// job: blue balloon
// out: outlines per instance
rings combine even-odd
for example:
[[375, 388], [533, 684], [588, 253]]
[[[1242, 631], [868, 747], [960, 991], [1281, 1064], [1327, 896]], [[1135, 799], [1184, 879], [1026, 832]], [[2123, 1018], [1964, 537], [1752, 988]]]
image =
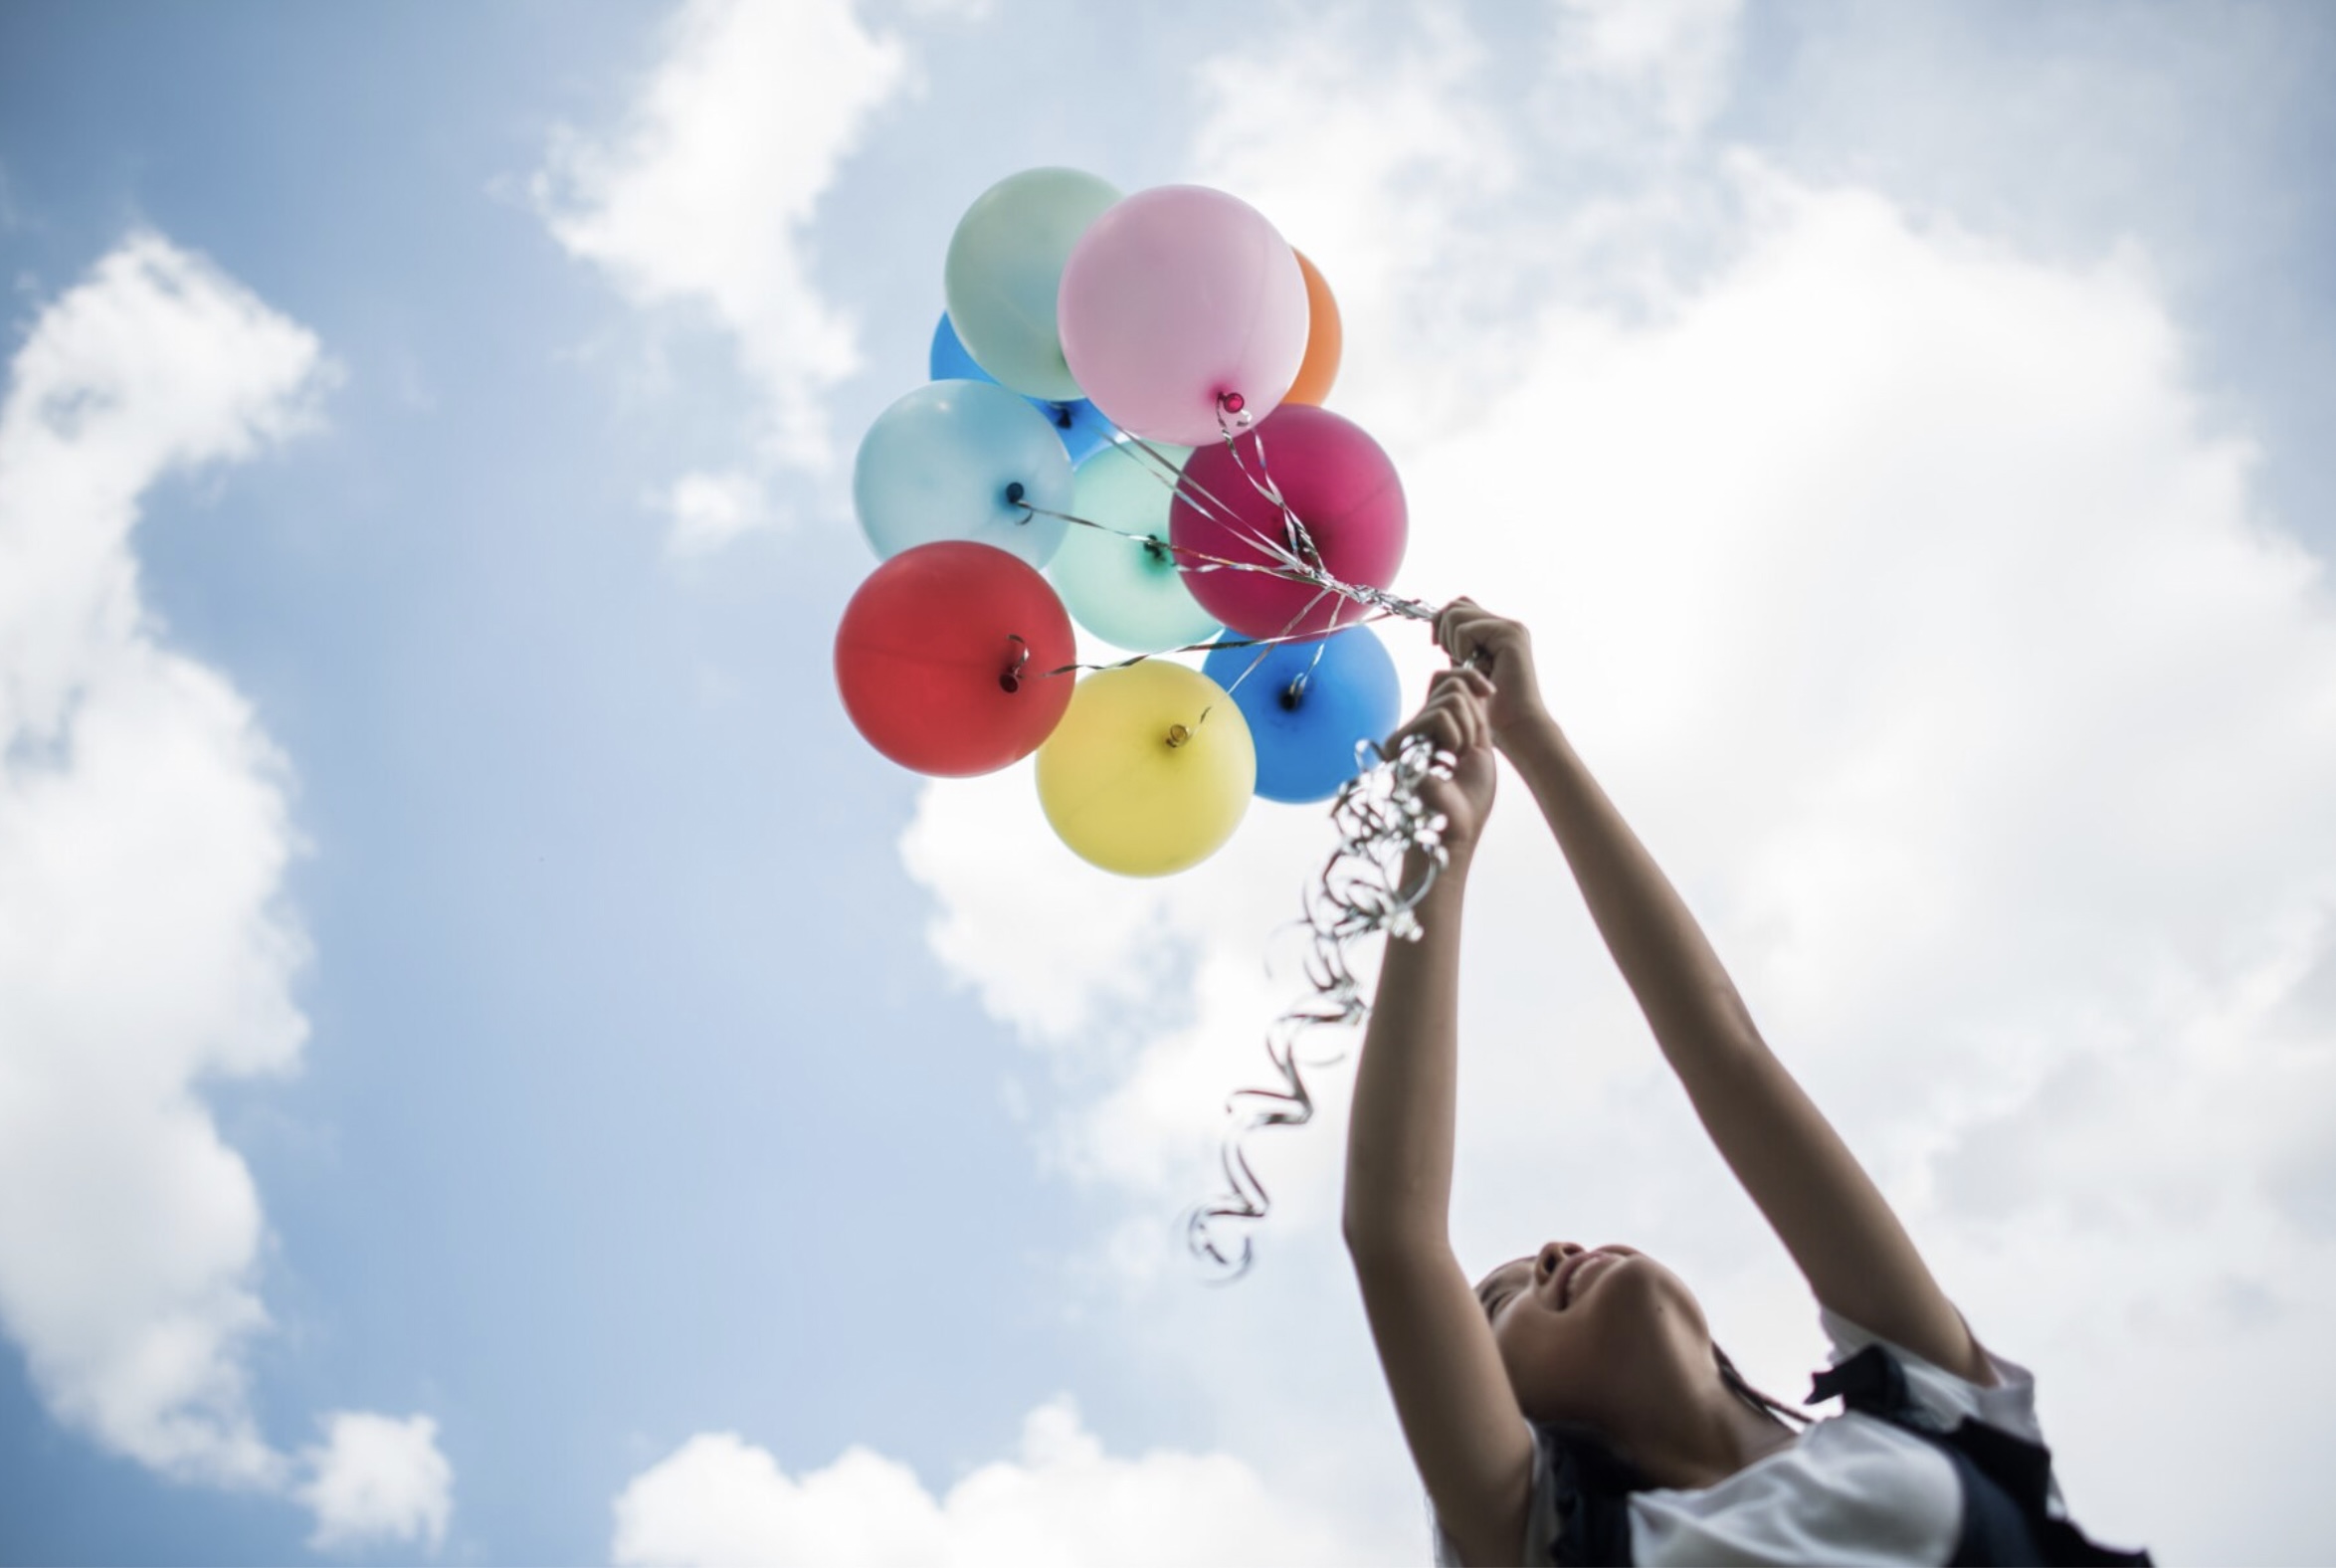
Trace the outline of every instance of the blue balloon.
[[1270, 647], [1219, 646], [1206, 657], [1202, 673], [1230, 691], [1250, 726], [1257, 757], [1256, 794], [1271, 800], [1298, 804], [1326, 799], [1358, 772], [1357, 742], [1383, 741], [1398, 723], [1401, 691], [1393, 661], [1374, 632], [1356, 625], [1319, 639]]
[[[1086, 399], [1058, 403], [1038, 398], [1025, 399], [1048, 420], [1065, 446], [1070, 461], [1074, 465], [1115, 438], [1111, 425]], [[958, 379], [997, 382], [971, 357], [945, 311], [936, 326], [929, 354], [930, 377], [935, 380]]]
[[1066, 448], [1068, 455], [1074, 466], [1116, 439], [1112, 425], [1089, 401], [1083, 399], [1066, 403], [1050, 403], [1039, 400], [1032, 400], [1041, 413], [1047, 416]]
[[963, 379], [994, 382], [995, 378], [982, 369], [965, 348], [945, 310], [940, 317], [933, 336], [929, 356], [930, 380]]

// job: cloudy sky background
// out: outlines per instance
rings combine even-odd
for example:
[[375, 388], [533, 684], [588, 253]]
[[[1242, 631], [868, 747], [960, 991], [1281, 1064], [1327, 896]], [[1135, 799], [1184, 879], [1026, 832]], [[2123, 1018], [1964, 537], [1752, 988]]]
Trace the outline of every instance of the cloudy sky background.
[[[1767, 1033], [1878, 1174], [1981, 1336], [2036, 1370], [2066, 1492], [2092, 1532], [2183, 1560], [2310, 1556], [2331, 1523], [2317, 1461], [2336, 1441], [2336, 759], [2334, 109], [2336, 23], [2297, 4], [1114, 8], [805, 0], [789, 5], [0, 9], [0, 257], [13, 290], [0, 446], [0, 1423], [7, 1560], [1423, 1560], [1420, 1507], [1335, 1236], [1343, 1072], [1322, 1124], [1260, 1149], [1279, 1202], [1250, 1280], [1208, 1289], [1176, 1251], [1175, 1213], [1207, 1187], [1222, 1094], [1256, 1076], [1261, 1029], [1291, 992], [1260, 963], [1323, 843], [1319, 812], [1261, 805], [1214, 862], [1160, 884], [1106, 879], [1053, 842], [1024, 769], [928, 787], [862, 745], [831, 694], [828, 640], [870, 558], [845, 490], [858, 433], [922, 373], [949, 230], [975, 194], [1019, 167], [1074, 163], [1127, 188], [1198, 178], [1257, 202], [1339, 292], [1348, 359], [1332, 400], [1395, 456], [1414, 507], [1405, 591], [1472, 595], [1533, 622], [1556, 711], [1703, 919]], [[1801, 1283], [1701, 1140], [1513, 780], [1471, 890], [1458, 1242], [1478, 1268], [1555, 1237], [1640, 1244], [1680, 1269], [1755, 1379], [1791, 1395], [1822, 1349]], [[1389, 633], [1414, 689], [1434, 663], [1420, 634]]]

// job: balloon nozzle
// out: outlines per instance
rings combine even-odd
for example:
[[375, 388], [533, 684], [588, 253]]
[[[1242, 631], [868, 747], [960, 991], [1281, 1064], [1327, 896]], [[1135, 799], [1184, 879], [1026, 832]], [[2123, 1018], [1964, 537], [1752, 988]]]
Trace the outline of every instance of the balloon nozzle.
[[1012, 482], [1005, 488], [1005, 498], [1009, 504], [1019, 504], [1023, 502], [1026, 492], [1024, 485], [1019, 482]]
[[1229, 392], [1221, 395], [1220, 403], [1224, 411], [1229, 414], [1240, 415], [1246, 407], [1246, 400], [1243, 395], [1237, 392]]
[[1307, 682], [1306, 675], [1302, 672], [1292, 680], [1279, 695], [1279, 704], [1285, 711], [1294, 711], [1299, 707]]
[[1021, 684], [1022, 674], [1031, 656], [1031, 650], [1026, 641], [1016, 634], [1009, 634], [1009, 640], [1019, 646], [1015, 662], [1000, 674], [999, 683], [1001, 689], [1009, 693], [1018, 692]]
[[1186, 726], [1180, 723], [1175, 723], [1170, 726], [1165, 741], [1171, 748], [1179, 747], [1190, 739], [1192, 731]]

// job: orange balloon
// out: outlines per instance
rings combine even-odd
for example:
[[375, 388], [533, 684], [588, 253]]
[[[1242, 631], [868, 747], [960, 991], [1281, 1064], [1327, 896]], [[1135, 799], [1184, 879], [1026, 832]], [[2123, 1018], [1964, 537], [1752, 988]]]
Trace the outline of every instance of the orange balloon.
[[1301, 366], [1283, 401], [1320, 406], [1327, 396], [1339, 367], [1342, 345], [1342, 330], [1336, 302], [1323, 276], [1303, 254], [1294, 252], [1304, 280], [1309, 307], [1309, 334]]

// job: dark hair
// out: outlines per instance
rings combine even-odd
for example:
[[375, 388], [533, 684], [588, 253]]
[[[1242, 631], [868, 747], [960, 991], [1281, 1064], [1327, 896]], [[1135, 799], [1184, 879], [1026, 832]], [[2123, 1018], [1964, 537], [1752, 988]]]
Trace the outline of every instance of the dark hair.
[[[1604, 1475], [1600, 1489], [1643, 1490], [1656, 1485], [1598, 1426], [1575, 1420], [1543, 1420], [1528, 1418], [1544, 1440], [1554, 1445], [1563, 1463], [1591, 1467], [1590, 1473]], [[1768, 1420], [1812, 1425], [1813, 1418], [1752, 1387], [1715, 1340], [1711, 1347], [1723, 1384], [1733, 1396]]]
[[1755, 1411], [1771, 1418], [1808, 1427], [1814, 1419], [1798, 1408], [1789, 1406], [1749, 1384], [1723, 1349], [1713, 1340], [1712, 1349], [1722, 1381], [1730, 1393]]

